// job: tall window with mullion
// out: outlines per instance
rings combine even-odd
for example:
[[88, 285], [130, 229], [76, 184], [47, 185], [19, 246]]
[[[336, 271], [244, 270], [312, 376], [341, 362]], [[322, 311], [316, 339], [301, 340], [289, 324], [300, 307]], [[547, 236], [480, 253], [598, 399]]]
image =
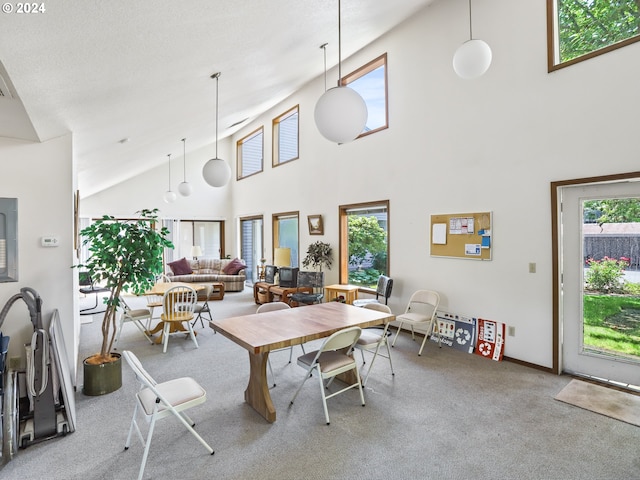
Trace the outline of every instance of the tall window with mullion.
[[387, 54], [385, 53], [353, 72], [343, 77], [342, 83], [356, 91], [364, 100], [367, 107], [368, 115], [364, 130], [357, 138], [388, 128], [387, 74]]
[[640, 40], [640, 5], [638, 0], [547, 0], [548, 31], [548, 54], [549, 72], [625, 46]]
[[299, 106], [297, 105], [273, 120], [273, 150], [272, 163], [274, 167], [299, 158]]
[[290, 267], [298, 267], [299, 263], [298, 259], [299, 255], [299, 216], [298, 212], [288, 212], [286, 213], [273, 214], [273, 238], [274, 258], [275, 260], [275, 248], [290, 248]]
[[359, 204], [339, 206], [340, 224], [340, 283], [349, 284], [375, 289], [379, 275], [389, 275], [389, 200]]
[[263, 128], [262, 126], [241, 139], [237, 143], [237, 179], [239, 180], [263, 171], [263, 145], [264, 141]]

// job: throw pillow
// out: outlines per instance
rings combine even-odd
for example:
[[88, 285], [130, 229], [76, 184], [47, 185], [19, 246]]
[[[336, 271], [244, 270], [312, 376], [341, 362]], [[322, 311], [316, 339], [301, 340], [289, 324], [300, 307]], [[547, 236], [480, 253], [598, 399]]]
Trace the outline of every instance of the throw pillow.
[[172, 262], [168, 263], [168, 265], [171, 269], [174, 275], [185, 275], [193, 273], [192, 269], [188, 261], [183, 257], [182, 259]]
[[247, 268], [246, 267], [237, 257], [230, 262], [223, 268], [223, 272], [228, 275], [233, 275], [237, 274], [240, 270]]

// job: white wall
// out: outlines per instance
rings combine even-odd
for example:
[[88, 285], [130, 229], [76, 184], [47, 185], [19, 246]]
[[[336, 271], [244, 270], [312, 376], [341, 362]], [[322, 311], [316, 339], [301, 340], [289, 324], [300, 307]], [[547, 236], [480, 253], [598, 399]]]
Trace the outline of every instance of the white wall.
[[[468, 5], [464, 2], [439, 1], [343, 63], [344, 74], [387, 52], [388, 60], [390, 129], [344, 145], [333, 145], [320, 136], [313, 122], [313, 109], [325, 85], [321, 77], [234, 135], [233, 143], [262, 124], [265, 128], [265, 172], [232, 184], [229, 189], [231, 213], [218, 202], [207, 204], [211, 214], [234, 218], [263, 213], [265, 221], [265, 254], [269, 259], [271, 250], [271, 214], [283, 211], [300, 211], [300, 252], [316, 239], [328, 242], [338, 249], [338, 205], [388, 199], [390, 203], [390, 273], [395, 282], [390, 307], [399, 314], [414, 289], [425, 288], [441, 291], [443, 310], [504, 322], [516, 328], [516, 337], [507, 337], [505, 355], [547, 367], [552, 367], [552, 326], [550, 181], [638, 170], [635, 120], [640, 92], [636, 89], [640, 43], [550, 74], [546, 70], [546, 3], [534, 0], [487, 0], [474, 4], [474, 36], [488, 42], [493, 51], [493, 65], [483, 77], [473, 80], [458, 79], [451, 66], [454, 51], [468, 36]], [[429, 257], [429, 217], [433, 214], [469, 212], [493, 211], [493, 260], [487, 262]], [[271, 120], [297, 103], [300, 107], [300, 159], [274, 169], [271, 165]], [[323, 214], [326, 235], [309, 237], [305, 219], [308, 214]], [[337, 267], [328, 274], [327, 282], [337, 282]], [[202, 205], [175, 208], [186, 214]], [[537, 263], [537, 274], [528, 273], [528, 263]]]
[[[18, 282], [0, 283], [0, 308], [23, 287], [30, 287], [36, 290], [43, 300], [43, 320], [47, 326], [54, 308], [59, 310], [69, 363], [72, 367], [71, 375], [74, 379], [78, 349], [79, 319], [77, 312], [77, 281], [74, 285], [74, 272], [70, 267], [76, 262], [73, 247], [73, 195], [74, 189], [72, 161], [72, 136], [68, 135], [42, 143], [34, 143], [0, 137], [0, 157], [2, 164], [0, 179], [0, 196], [18, 199], [18, 231], [19, 275]], [[11, 308], [2, 326], [2, 333], [11, 337], [8, 357], [21, 357], [24, 366], [24, 343], [30, 343], [33, 327], [26, 304], [19, 299]], [[48, 248], [41, 247], [41, 236], [56, 235], [60, 241], [60, 247]]]

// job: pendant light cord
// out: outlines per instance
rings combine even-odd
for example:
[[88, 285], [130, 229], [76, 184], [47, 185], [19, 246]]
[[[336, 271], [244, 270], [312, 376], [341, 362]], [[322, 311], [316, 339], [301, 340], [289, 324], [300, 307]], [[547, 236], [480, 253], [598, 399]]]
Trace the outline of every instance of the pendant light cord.
[[324, 59], [324, 87], [325, 93], [327, 90], [327, 70], [326, 51], [326, 47], [329, 43], [325, 43], [319, 47], [323, 49]]
[[185, 183], [186, 181], [186, 138], [184, 138], [182, 139], [183, 145], [183, 179]]
[[218, 102], [218, 95], [219, 77], [221, 73], [217, 72], [210, 77], [216, 79], [216, 112], [215, 119], [216, 117], [215, 127], [216, 141], [215, 139], [216, 144], [215, 149], [215, 157], [217, 160], [218, 156]]
[[169, 173], [169, 186], [168, 191], [171, 191], [171, 162], [170, 164], [171, 158], [171, 154], [168, 154]]
[[338, 0], [338, 76], [339, 74], [338, 87], [342, 86], [341, 63], [341, 2], [342, 1]]
[[469, 22], [470, 40], [474, 39], [473, 38], [472, 33], [472, 15], [471, 4], [471, 0], [469, 0]]

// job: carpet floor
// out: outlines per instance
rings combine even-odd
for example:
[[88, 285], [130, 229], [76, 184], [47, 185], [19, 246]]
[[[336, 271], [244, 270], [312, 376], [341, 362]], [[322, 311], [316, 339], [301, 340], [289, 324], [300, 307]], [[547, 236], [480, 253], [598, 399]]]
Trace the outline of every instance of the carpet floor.
[[[402, 333], [392, 351], [395, 376], [391, 375], [387, 359], [377, 359], [365, 390], [366, 407], [360, 405], [358, 391], [352, 390], [327, 401], [332, 424], [326, 426], [317, 381], [307, 382], [293, 406], [289, 404], [305, 372], [294, 363], [288, 363], [289, 352], [285, 350], [271, 355], [277, 386], [270, 390], [279, 419], [271, 425], [243, 401], [249, 368], [247, 352], [207, 326], [197, 326], [199, 349], [188, 338], [172, 337], [164, 355], [160, 345], [151, 345], [133, 325], [126, 325], [117, 348], [132, 350], [158, 382], [181, 376], [193, 376], [207, 391], [207, 402], [190, 410], [196, 429], [215, 450], [213, 457], [173, 418], [161, 420], [156, 426], [144, 479], [312, 479], [516, 479], [640, 479], [640, 428], [554, 399], [572, 379], [505, 361], [497, 362], [428, 342], [422, 356], [418, 356], [419, 342], [412, 341], [410, 333]], [[76, 393], [77, 430], [69, 435], [33, 445], [21, 451], [0, 471], [0, 477], [9, 479], [38, 478], [61, 480], [137, 478], [143, 447], [136, 442], [125, 452], [123, 448], [134, 407], [134, 396], [138, 386], [129, 367], [123, 366], [123, 388], [101, 397], [83, 396], [81, 372]], [[224, 300], [210, 303], [214, 317], [222, 318], [256, 312], [251, 290], [225, 294]], [[80, 359], [96, 351], [100, 341], [100, 322], [99, 317], [81, 327]]]

